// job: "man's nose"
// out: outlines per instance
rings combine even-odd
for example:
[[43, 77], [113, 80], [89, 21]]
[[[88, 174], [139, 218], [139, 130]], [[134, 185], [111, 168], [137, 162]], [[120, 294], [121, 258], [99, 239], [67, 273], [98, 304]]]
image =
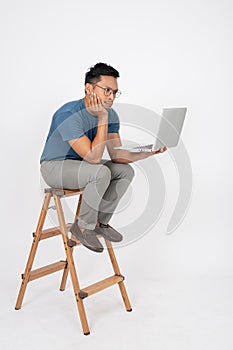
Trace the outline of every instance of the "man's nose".
[[115, 95], [113, 91], [112, 90], [109, 96], [108, 95], [109, 100], [113, 101], [115, 99]]

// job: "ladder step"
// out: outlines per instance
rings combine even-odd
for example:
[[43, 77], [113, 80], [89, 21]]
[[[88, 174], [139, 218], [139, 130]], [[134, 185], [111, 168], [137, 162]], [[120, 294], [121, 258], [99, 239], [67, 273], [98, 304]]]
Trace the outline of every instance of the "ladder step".
[[[41, 240], [53, 237], [61, 234], [60, 227], [51, 227], [53, 228], [46, 229], [41, 232], [40, 240]], [[70, 223], [66, 225], [67, 231], [69, 231], [72, 224]], [[35, 236], [35, 232], [33, 232], [33, 237]]]
[[[29, 281], [35, 280], [36, 279], [47, 275], [52, 273], [56, 272], [65, 268], [67, 263], [66, 261], [58, 261], [60, 262], [53, 263], [43, 267], [33, 270], [29, 273]], [[22, 278], [24, 278], [24, 274], [23, 273]]]
[[120, 275], [115, 275], [95, 283], [82, 289], [79, 293], [79, 297], [83, 299], [102, 290], [103, 290], [115, 284], [123, 281], [124, 279], [124, 277]]

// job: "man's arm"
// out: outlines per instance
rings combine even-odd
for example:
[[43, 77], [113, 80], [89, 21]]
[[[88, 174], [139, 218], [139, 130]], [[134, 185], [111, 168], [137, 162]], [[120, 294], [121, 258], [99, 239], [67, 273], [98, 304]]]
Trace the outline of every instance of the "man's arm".
[[130, 152], [127, 150], [117, 150], [113, 148], [116, 147], [122, 146], [120, 135], [117, 133], [109, 133], [108, 135], [107, 146], [108, 152], [112, 161], [118, 163], [129, 163], [148, 158], [149, 157], [156, 154], [162, 153], [168, 149], [165, 147], [157, 151], [151, 152], [142, 152], [136, 153]]
[[108, 127], [108, 114], [107, 110], [103, 107], [102, 102], [99, 97], [98, 98], [94, 93], [90, 98], [88, 110], [94, 114], [95, 114], [98, 119], [97, 130], [96, 136], [92, 142], [87, 136], [83, 136], [79, 138], [72, 140], [68, 141], [70, 145], [77, 154], [84, 159], [90, 163], [98, 164], [102, 158], [107, 139]]

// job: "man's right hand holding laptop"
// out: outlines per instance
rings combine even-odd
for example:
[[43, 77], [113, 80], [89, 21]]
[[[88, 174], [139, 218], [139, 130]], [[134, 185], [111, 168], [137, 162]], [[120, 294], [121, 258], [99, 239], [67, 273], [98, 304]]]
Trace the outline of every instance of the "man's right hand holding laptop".
[[117, 149], [117, 148], [122, 146], [121, 140], [120, 139], [119, 134], [108, 134], [107, 147], [109, 154], [110, 155], [113, 162], [124, 163], [129, 163], [145, 159], [153, 155], [164, 153], [167, 149], [167, 147], [163, 147], [159, 149], [154, 151], [144, 152], [143, 151], [137, 152], [132, 152], [128, 150], [124, 149]]

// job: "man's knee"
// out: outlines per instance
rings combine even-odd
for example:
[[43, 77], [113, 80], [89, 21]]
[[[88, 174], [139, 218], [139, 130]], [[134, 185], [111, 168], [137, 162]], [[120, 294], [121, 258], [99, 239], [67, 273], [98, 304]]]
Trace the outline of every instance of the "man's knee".
[[123, 177], [129, 180], [129, 181], [133, 181], [132, 180], [135, 174], [134, 168], [129, 164], [127, 163], [125, 164], [121, 164], [122, 166], [122, 177]]
[[131, 180], [132, 182], [132, 180], [135, 175], [135, 171], [133, 167], [129, 164], [125, 164], [128, 166], [128, 170], [127, 170], [129, 174]]

